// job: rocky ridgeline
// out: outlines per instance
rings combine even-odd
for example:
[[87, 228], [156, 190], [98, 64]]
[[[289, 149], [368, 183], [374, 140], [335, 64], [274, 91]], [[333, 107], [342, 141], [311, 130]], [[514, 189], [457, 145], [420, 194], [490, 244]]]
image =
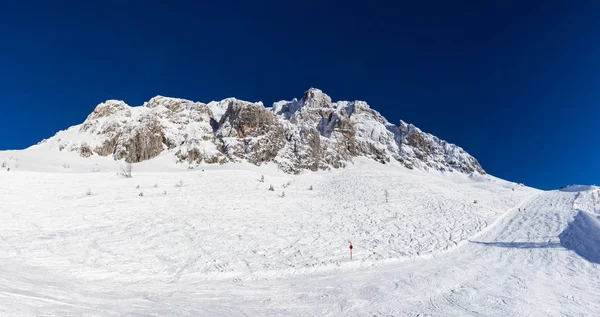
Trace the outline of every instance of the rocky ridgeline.
[[408, 168], [429, 169], [467, 173], [475, 172], [484, 173], [477, 160], [461, 148], [420, 130], [413, 125], [400, 121], [398, 126], [390, 123], [381, 115], [362, 101], [344, 101], [332, 102], [331, 98], [320, 90], [312, 88], [306, 92], [301, 100], [281, 101], [266, 109], [261, 102], [253, 103], [230, 98], [207, 104], [181, 99], [156, 96], [140, 107], [131, 107], [121, 101], [110, 100], [100, 104], [82, 124], [60, 132], [52, 138], [43, 142], [62, 151], [76, 151], [84, 158], [92, 155], [111, 156], [116, 160], [124, 159], [128, 162], [138, 162], [154, 158], [165, 151], [172, 151], [180, 162], [199, 163], [224, 163], [245, 160], [257, 165], [266, 162], [275, 162], [284, 172], [297, 173], [303, 170], [318, 170], [345, 167], [354, 157], [364, 156], [384, 164], [396, 159]]

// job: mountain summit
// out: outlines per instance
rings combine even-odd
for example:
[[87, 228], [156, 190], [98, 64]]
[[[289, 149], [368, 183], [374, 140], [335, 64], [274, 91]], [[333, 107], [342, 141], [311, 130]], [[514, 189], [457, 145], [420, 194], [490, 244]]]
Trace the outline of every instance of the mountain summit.
[[313, 171], [346, 166], [354, 157], [365, 156], [384, 164], [394, 160], [411, 169], [485, 173], [478, 161], [461, 148], [422, 131], [413, 125], [400, 121], [398, 125], [393, 125], [364, 101], [343, 101], [333, 102], [329, 96], [318, 89], [312, 88], [305, 92], [301, 100], [275, 102], [271, 107], [266, 107], [260, 102], [253, 103], [232, 98], [206, 104], [182, 99], [157, 96], [137, 107], [131, 107], [122, 101], [112, 100], [99, 104], [83, 123], [60, 132], [51, 138], [40, 142], [36, 147], [45, 146], [61, 151], [75, 151], [85, 158], [94, 155], [111, 156], [116, 160], [123, 159], [128, 162], [138, 162], [151, 159], [166, 151], [173, 153], [179, 162], [198, 163], [219, 163], [236, 162], [244, 160], [257, 165], [267, 162], [274, 162], [285, 172], [298, 173], [305, 169]]

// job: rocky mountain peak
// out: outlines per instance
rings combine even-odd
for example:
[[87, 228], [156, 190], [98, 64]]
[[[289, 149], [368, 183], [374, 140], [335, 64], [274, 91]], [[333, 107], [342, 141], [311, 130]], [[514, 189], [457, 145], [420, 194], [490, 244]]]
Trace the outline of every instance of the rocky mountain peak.
[[142, 106], [150, 108], [163, 107], [173, 111], [177, 112], [184, 109], [188, 109], [195, 104], [194, 102], [189, 100], [177, 98], [168, 97], [160, 96], [160, 95], [152, 98]]
[[258, 165], [268, 162], [276, 163], [284, 172], [298, 173], [304, 170], [316, 170], [343, 167], [352, 162], [352, 158], [359, 156], [367, 157], [384, 164], [394, 160], [409, 168], [468, 173], [484, 171], [476, 160], [461, 148], [422, 131], [411, 124], [401, 121], [397, 127], [363, 101], [334, 101], [320, 89], [312, 88], [305, 92], [301, 100], [280, 101], [267, 108], [260, 102], [249, 102], [232, 98], [204, 103], [183, 99], [157, 96], [144, 103], [142, 107], [130, 107], [122, 101], [112, 100], [99, 104], [82, 124], [69, 130], [78, 131], [76, 136], [60, 132], [44, 144], [61, 150], [76, 151], [82, 156], [100, 155], [135, 162], [151, 159], [166, 152], [173, 153], [179, 162], [196, 163], [224, 163], [244, 160]]
[[305, 107], [314, 108], [331, 108], [333, 104], [331, 98], [320, 90], [316, 88], [311, 88], [305, 92], [303, 97], [301, 101], [301, 106]]
[[98, 119], [104, 117], [113, 116], [117, 114], [121, 114], [126, 116], [130, 116], [132, 114], [129, 110], [129, 106], [125, 102], [117, 100], [108, 100], [103, 103], [100, 103], [88, 117], [88, 120], [93, 119]]

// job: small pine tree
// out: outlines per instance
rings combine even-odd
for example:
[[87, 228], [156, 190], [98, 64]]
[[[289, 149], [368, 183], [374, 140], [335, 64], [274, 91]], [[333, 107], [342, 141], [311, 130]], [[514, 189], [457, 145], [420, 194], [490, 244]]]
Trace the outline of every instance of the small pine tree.
[[144, 196], [142, 191], [141, 193], [140, 191], [139, 196], [142, 197]]
[[280, 197], [284, 198], [285, 197], [285, 193], [283, 190], [282, 193]]
[[163, 193], [165, 195], [167, 195], [167, 191], [165, 189]]
[[270, 185], [269, 189], [270, 191], [274, 191], [274, 189], [273, 185]]
[[264, 182], [264, 175], [261, 175], [261, 177], [259, 181], [262, 182]]
[[136, 189], [139, 189], [140, 187], [139, 183], [136, 187]]
[[387, 204], [389, 200], [389, 193], [387, 189], [384, 190], [385, 200]]
[[313, 190], [313, 186], [311, 185], [309, 188], [309, 190]]
[[91, 196], [92, 194], [91, 189], [88, 189], [86, 193], [87, 196]]
[[181, 179], [175, 186], [178, 187], [183, 187], [183, 183]]

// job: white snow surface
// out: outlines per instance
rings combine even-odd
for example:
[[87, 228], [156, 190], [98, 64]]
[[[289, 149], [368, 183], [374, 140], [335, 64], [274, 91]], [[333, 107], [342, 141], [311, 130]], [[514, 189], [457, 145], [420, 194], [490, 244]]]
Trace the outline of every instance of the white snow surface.
[[[409, 170], [396, 163], [382, 164], [361, 157], [344, 169], [290, 175], [277, 170], [275, 163], [258, 166], [247, 163], [201, 164], [192, 171], [173, 163], [176, 159], [171, 153], [133, 165], [133, 179], [116, 175], [123, 164], [106, 157], [80, 158], [76, 153], [52, 151], [44, 147], [0, 153], [0, 247], [0, 316], [591, 316], [600, 314], [599, 188], [591, 186], [544, 192], [486, 175]], [[349, 259], [349, 243], [353, 243], [353, 260]]]

